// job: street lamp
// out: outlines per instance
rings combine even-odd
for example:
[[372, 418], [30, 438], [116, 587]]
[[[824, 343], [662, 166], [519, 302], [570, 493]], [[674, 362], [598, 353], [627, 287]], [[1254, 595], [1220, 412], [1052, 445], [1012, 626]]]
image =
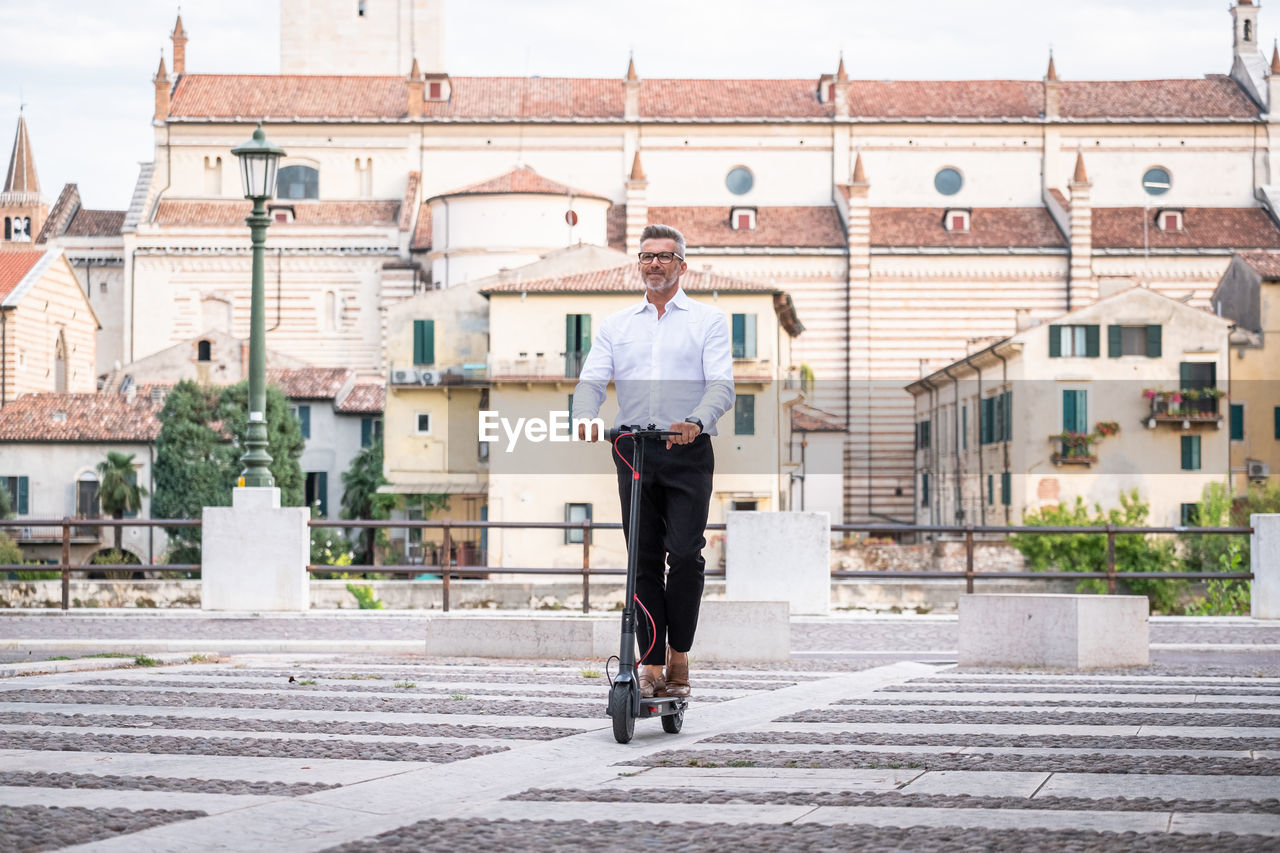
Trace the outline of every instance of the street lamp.
[[252, 282], [249, 369], [249, 406], [246, 442], [247, 450], [242, 459], [246, 467], [242, 473], [243, 485], [247, 487], [274, 487], [275, 483], [269, 467], [272, 460], [267, 451], [268, 437], [266, 422], [264, 252], [266, 230], [270, 222], [266, 209], [266, 200], [274, 195], [278, 162], [285, 152], [267, 141], [260, 123], [250, 140], [233, 149], [231, 153], [239, 158], [244, 196], [253, 201], [253, 209], [246, 221], [250, 228], [252, 245]]

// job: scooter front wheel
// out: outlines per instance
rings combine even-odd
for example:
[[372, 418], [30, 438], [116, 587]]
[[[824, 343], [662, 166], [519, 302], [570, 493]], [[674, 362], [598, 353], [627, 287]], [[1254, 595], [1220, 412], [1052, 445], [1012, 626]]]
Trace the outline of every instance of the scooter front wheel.
[[661, 720], [664, 731], [671, 734], [677, 734], [681, 731], [683, 719], [683, 711], [678, 711], [674, 713], [662, 716]]
[[630, 742], [634, 734], [635, 718], [632, 712], [633, 704], [632, 690], [634, 689], [630, 683], [619, 683], [611, 687], [610, 705], [613, 731], [616, 742], [624, 744]]

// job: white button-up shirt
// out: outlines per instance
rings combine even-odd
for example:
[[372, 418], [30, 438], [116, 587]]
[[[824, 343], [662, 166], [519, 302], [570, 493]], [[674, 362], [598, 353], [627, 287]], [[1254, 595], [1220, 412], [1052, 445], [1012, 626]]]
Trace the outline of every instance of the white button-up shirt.
[[734, 406], [731, 337], [724, 312], [694, 301], [679, 287], [659, 317], [656, 307], [646, 299], [606, 317], [590, 349], [573, 395], [573, 419], [595, 418], [606, 396], [606, 388], [611, 379], [615, 381], [620, 411], [615, 426], [653, 424], [662, 429], [694, 417], [702, 422], [705, 434], [717, 435], [716, 421]]

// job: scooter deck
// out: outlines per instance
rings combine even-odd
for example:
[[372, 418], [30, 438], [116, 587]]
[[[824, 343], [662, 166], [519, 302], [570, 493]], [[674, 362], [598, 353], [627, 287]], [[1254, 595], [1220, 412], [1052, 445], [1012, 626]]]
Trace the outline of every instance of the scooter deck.
[[640, 699], [640, 712], [638, 718], [644, 718], [673, 715], [684, 711], [688, 706], [688, 697], [654, 697]]

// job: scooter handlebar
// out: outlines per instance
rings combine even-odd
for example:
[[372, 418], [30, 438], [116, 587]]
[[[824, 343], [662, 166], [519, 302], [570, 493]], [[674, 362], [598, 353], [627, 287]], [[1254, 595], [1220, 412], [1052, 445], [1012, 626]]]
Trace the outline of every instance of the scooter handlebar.
[[668, 430], [659, 429], [652, 425], [646, 428], [625, 425], [620, 427], [606, 430], [605, 434], [606, 440], [612, 443], [623, 435], [633, 435], [644, 438], [665, 439], [679, 435], [679, 433]]

